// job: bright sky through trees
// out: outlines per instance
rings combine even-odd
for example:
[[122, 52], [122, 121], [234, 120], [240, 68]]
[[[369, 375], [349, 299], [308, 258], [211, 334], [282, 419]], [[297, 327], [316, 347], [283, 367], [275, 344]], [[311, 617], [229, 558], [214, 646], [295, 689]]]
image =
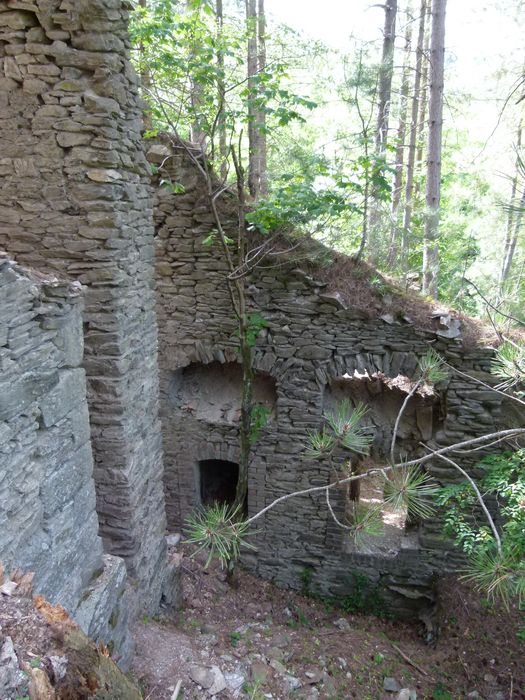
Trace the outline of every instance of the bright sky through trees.
[[[477, 0], [449, 0], [447, 12], [447, 89], [470, 92], [476, 101], [494, 98], [495, 84], [489, 78], [501, 64], [522, 63], [524, 50], [522, 33], [515, 12], [504, 8], [511, 3]], [[380, 3], [373, 0], [286, 0], [266, 0], [267, 12], [276, 19], [336, 49], [349, 50], [352, 37], [360, 41], [380, 41], [384, 17], [384, 12]], [[487, 139], [497, 124], [498, 108], [495, 104], [490, 109], [484, 104], [482, 117], [473, 123], [479, 139]], [[510, 86], [513, 80], [507, 80], [505, 84]]]

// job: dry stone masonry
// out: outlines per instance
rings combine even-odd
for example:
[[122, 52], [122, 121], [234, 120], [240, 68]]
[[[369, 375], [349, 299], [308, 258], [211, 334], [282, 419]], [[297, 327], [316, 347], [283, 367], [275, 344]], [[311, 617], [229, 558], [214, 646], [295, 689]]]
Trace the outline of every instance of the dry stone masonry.
[[[329, 483], [334, 478], [329, 463], [305, 459], [309, 432], [321, 428], [324, 412], [345, 397], [355, 405], [361, 400], [371, 409], [367, 418], [374, 441], [372, 461], [387, 458], [395, 418], [406, 395], [406, 379], [413, 378], [418, 360], [432, 345], [450, 364], [491, 381], [488, 374], [492, 351], [487, 349], [464, 350], [459, 340], [446, 339], [435, 332], [370, 317], [343, 303], [337, 294], [326, 292], [325, 285], [296, 267], [292, 259], [270, 269], [254, 269], [247, 284], [251, 310], [260, 313], [268, 323], [256, 346], [255, 362], [260, 388], [258, 400], [272, 410], [269, 422], [255, 446], [249, 472], [248, 508], [250, 515], [288, 492]], [[157, 232], [157, 311], [159, 323], [162, 410], [168, 523], [178, 528], [188, 513], [202, 502], [206, 493], [210, 459], [215, 461], [217, 472], [232, 475], [228, 463], [238, 463], [238, 408], [230, 398], [240, 393], [236, 330], [225, 280], [226, 269], [218, 243], [211, 248], [203, 243], [215, 226], [200, 175], [184, 148], [165, 140], [150, 147], [149, 160], [164, 167], [162, 175], [184, 185], [184, 194], [175, 194], [164, 188], [157, 189], [155, 213]], [[439, 517], [406, 528], [387, 526], [385, 536], [357, 549], [330, 517], [323, 498], [306, 496], [283, 503], [265, 515], [254, 541], [258, 550], [244, 559], [257, 573], [282, 585], [300, 589], [310, 579], [312, 589], [327, 596], [365, 596], [378, 586], [381, 604], [401, 616], [412, 616], [432, 599], [435, 573], [456, 568], [460, 558], [444, 535]], [[501, 397], [452, 373], [437, 395], [413, 397], [400, 426], [398, 451], [414, 457], [423, 454], [420, 440], [440, 447], [494, 430], [501, 418]], [[442, 483], [458, 480], [455, 470], [436, 462], [427, 467]], [[227, 229], [235, 230], [234, 209], [230, 205], [232, 194], [225, 195], [220, 207]], [[344, 514], [347, 498], [342, 489], [334, 494], [333, 507], [340, 520]], [[470, 467], [480, 454], [461, 459], [463, 466]], [[363, 498], [378, 497], [374, 492], [361, 494]]]
[[138, 581], [144, 608], [156, 610], [169, 574], [166, 567], [165, 524], [162, 485], [162, 456], [159, 426], [153, 274], [153, 229], [147, 165], [141, 144], [141, 105], [138, 95], [138, 80], [128, 60], [127, 16], [129, 3], [118, 0], [0, 0], [0, 245], [22, 263], [39, 270], [52, 270], [80, 282], [86, 289], [84, 321], [85, 353], [100, 532], [107, 552], [123, 557], [129, 574]]
[[122, 559], [104, 553], [98, 531], [85, 376], [81, 366], [83, 350], [80, 285], [27, 272], [5, 257], [0, 257], [0, 472], [0, 557], [8, 572], [18, 567], [35, 573], [35, 588], [53, 602], [59, 602], [71, 612], [87, 633], [117, 649], [124, 666], [129, 660], [133, 645], [128, 634], [129, 593], [126, 587], [126, 571]]

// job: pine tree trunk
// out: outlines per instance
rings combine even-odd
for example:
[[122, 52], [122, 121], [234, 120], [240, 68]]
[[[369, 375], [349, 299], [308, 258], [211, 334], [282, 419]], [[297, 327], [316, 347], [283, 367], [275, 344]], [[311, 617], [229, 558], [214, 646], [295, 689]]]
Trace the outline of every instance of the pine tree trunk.
[[[145, 46], [141, 43], [139, 46], [139, 53], [141, 57], [141, 67], [140, 74], [142, 87], [147, 92], [150, 87], [151, 89], [151, 75], [146, 63], [145, 52]], [[145, 130], [151, 130], [153, 126], [151, 111], [147, 110], [143, 112], [143, 122]], [[147, 0], [139, 0], [139, 7], [146, 9], [147, 7]]]
[[[201, 114], [202, 106], [203, 86], [190, 75], [190, 103], [192, 115], [192, 121], [190, 127], [190, 138], [192, 142], [198, 144], [204, 149], [206, 136], [202, 128], [202, 119]], [[191, 47], [191, 59], [198, 54], [199, 48], [198, 44]], [[186, 0], [187, 13], [195, 12], [192, 8], [192, 0]]]
[[413, 203], [414, 178], [420, 105], [422, 73], [424, 56], [423, 51], [427, 10], [427, 0], [421, 0], [418, 34], [416, 52], [416, 60], [414, 84], [414, 90], [412, 98], [410, 125], [410, 133], [407, 162], [405, 192], [405, 206], [403, 222], [403, 256], [405, 260], [410, 249]]
[[248, 102], [248, 145], [249, 149], [248, 170], [248, 189], [251, 196], [256, 199], [260, 189], [260, 162], [258, 156], [258, 132], [257, 128], [258, 112], [255, 104], [258, 92], [255, 77], [258, 71], [257, 13], [257, 0], [245, 0], [246, 11], [247, 41], [247, 72], [249, 93]]
[[[385, 156], [388, 138], [389, 118], [390, 114], [395, 44], [395, 39], [397, 12], [397, 0], [385, 0], [385, 21], [383, 33], [383, 41], [382, 56], [379, 74], [378, 94], [377, 99], [378, 105], [377, 122], [375, 138], [375, 153], [380, 159]], [[369, 211], [369, 220], [368, 227], [371, 245], [370, 254], [370, 259], [373, 264], [377, 264], [380, 247], [380, 203], [376, 186], [371, 189], [372, 202]]]
[[423, 292], [433, 298], [437, 300], [438, 288], [439, 258], [439, 249], [438, 244], [439, 232], [441, 186], [441, 162], [443, 119], [443, 107], [446, 0], [432, 0], [432, 31], [430, 51], [429, 123], [427, 176], [426, 191], [426, 209], [423, 260]]
[[[417, 128], [415, 170], [415, 182], [413, 198], [415, 202], [419, 201], [420, 194], [425, 185], [426, 173], [425, 151], [427, 138], [427, 116], [428, 94], [429, 64], [430, 36], [430, 32], [426, 30], [423, 52], [422, 72], [420, 98], [419, 123]], [[426, 23], [427, 29], [430, 25], [430, 6], [427, 9], [427, 21]]]
[[[510, 206], [507, 217], [506, 240], [505, 238], [504, 253], [500, 272], [499, 289], [499, 294], [503, 295], [505, 286], [509, 277], [522, 218], [522, 206], [516, 217], [515, 203], [518, 188], [519, 166], [519, 155], [522, 143], [522, 124], [521, 120], [518, 128], [516, 148], [517, 154], [515, 169], [515, 173], [512, 179]], [[521, 200], [522, 204], [525, 196], [525, 191], [523, 191]]]
[[[259, 111], [257, 121], [257, 152], [259, 163], [258, 167], [260, 178], [258, 196], [265, 197], [268, 193], [267, 151], [266, 119], [266, 115], [264, 111]], [[264, 0], [258, 0], [258, 18], [257, 22], [258, 40], [258, 69], [261, 74], [266, 70], [266, 21]]]
[[217, 83], [218, 110], [217, 119], [217, 127], [219, 139], [220, 172], [223, 179], [227, 178], [227, 165], [226, 161], [228, 154], [225, 117], [225, 97], [226, 93], [225, 86], [225, 77], [224, 73], [225, 67], [223, 45], [222, 47], [223, 37], [224, 16], [223, 7], [223, 0], [216, 0], [216, 11], [217, 33], [218, 46], [217, 57], [218, 78]]
[[395, 175], [392, 194], [391, 233], [388, 261], [388, 266], [393, 267], [396, 261], [398, 253], [398, 214], [403, 186], [403, 171], [405, 151], [406, 125], [408, 106], [409, 81], [412, 35], [412, 13], [409, 6], [406, 11], [405, 53], [399, 107], [399, 121], [397, 133], [397, 142], [395, 160]]
[[382, 56], [379, 79], [378, 98], [378, 116], [376, 136], [376, 153], [384, 153], [387, 143], [392, 87], [397, 11], [397, 0], [386, 0], [385, 7], [385, 20]]
[[523, 221], [525, 209], [525, 188], [517, 205], [518, 210], [513, 218], [510, 236], [507, 237], [504, 261], [502, 265], [500, 284], [500, 293], [503, 293], [505, 285], [509, 278], [519, 235]]

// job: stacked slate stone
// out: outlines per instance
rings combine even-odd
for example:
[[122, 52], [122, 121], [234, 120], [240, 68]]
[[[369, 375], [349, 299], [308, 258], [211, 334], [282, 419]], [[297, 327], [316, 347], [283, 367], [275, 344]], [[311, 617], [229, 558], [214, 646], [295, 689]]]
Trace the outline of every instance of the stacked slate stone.
[[0, 257], [0, 557], [8, 572], [18, 567], [35, 573], [34, 588], [53, 602], [60, 602], [95, 640], [103, 640], [118, 652], [124, 667], [129, 661], [133, 646], [128, 631], [129, 600], [126, 588], [126, 571], [122, 559], [104, 553], [98, 531], [85, 377], [81, 364], [83, 352], [80, 285], [29, 273], [5, 257]]
[[0, 0], [0, 245], [23, 263], [39, 270], [54, 270], [85, 285], [85, 356], [100, 530], [106, 551], [124, 558], [129, 574], [137, 580], [141, 605], [151, 612], [157, 609], [167, 578], [161, 442], [158, 413], [157, 332], [154, 307], [153, 230], [148, 166], [143, 153], [141, 138], [142, 118], [137, 77], [128, 59], [127, 21], [130, 4], [119, 0]]
[[[250, 515], [284, 493], [329, 483], [334, 477], [328, 462], [306, 460], [305, 453], [309, 432], [320, 429], [334, 382], [358, 374], [414, 377], [418, 360], [431, 346], [455, 367], [491, 382], [489, 371], [493, 350], [481, 348], [466, 352], [459, 339], [446, 339], [435, 332], [366, 316], [335, 294], [326, 292], [326, 285], [302, 271], [292, 256], [275, 259], [274, 267], [254, 269], [246, 283], [252, 311], [260, 313], [268, 323], [255, 348], [255, 368], [261, 375], [269, 374], [277, 387], [274, 412], [253, 451], [249, 475], [248, 504]], [[157, 234], [157, 310], [159, 325], [162, 412], [168, 521], [175, 528], [200, 501], [198, 461], [212, 459], [238, 461], [239, 449], [237, 424], [204, 420], [205, 411], [194, 412], [177, 403], [175, 387], [207, 366], [238, 361], [236, 327], [226, 284], [227, 269], [218, 243], [211, 247], [203, 242], [216, 227], [203, 182], [185, 145], [165, 138], [150, 149], [148, 159], [163, 166], [162, 176], [184, 185], [184, 194], [175, 194], [161, 187], [156, 190], [155, 219]], [[323, 498], [306, 496], [285, 502], [264, 516], [255, 540], [257, 552], [246, 556], [246, 563], [260, 575], [286, 587], [301, 588], [304, 569], [313, 569], [312, 590], [338, 598], [352, 592], [360, 575], [379, 588], [386, 605], [398, 615], [410, 617], [433, 598], [434, 573], [454, 569], [462, 558], [443, 534], [443, 524], [438, 517], [422, 522], [405, 533], [396, 552], [385, 554], [349, 548], [346, 534], [332, 521]], [[399, 452], [422, 456], [421, 439], [439, 447], [495, 430], [501, 418], [501, 397], [451, 372], [448, 380], [439, 387], [439, 401], [415, 403], [406, 415], [412, 422], [398, 441]], [[218, 200], [224, 225], [234, 239], [236, 223], [231, 206], [232, 192]], [[458, 481], [458, 472], [438, 461], [427, 464], [427, 469], [443, 483]], [[334, 493], [333, 507], [340, 520], [344, 515], [345, 493], [341, 490]], [[461, 458], [462, 466], [470, 469], [481, 453]]]

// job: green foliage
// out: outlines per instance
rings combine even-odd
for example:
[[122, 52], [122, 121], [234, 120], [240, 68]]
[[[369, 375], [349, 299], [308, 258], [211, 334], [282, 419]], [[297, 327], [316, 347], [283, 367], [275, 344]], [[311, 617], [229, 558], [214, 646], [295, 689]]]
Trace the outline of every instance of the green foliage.
[[370, 580], [366, 575], [358, 573], [352, 573], [350, 578], [349, 585], [351, 592], [342, 598], [340, 602], [340, 606], [346, 614], [353, 614], [362, 613], [375, 615], [377, 617], [388, 617], [389, 614], [384, 601], [377, 587]]
[[268, 323], [260, 313], [254, 313], [249, 315], [246, 322], [245, 337], [248, 346], [252, 348], [256, 345], [257, 340], [261, 332], [268, 327]]
[[[495, 358], [492, 363], [492, 373], [501, 380], [502, 384], [499, 388], [506, 389], [519, 387], [523, 385], [525, 374], [525, 347], [517, 345], [512, 342], [506, 341], [498, 348]], [[517, 394], [523, 397], [524, 391], [518, 391]]]
[[443, 685], [442, 683], [438, 683], [435, 687], [432, 692], [432, 700], [454, 700], [454, 697], [450, 693]]
[[300, 576], [301, 580], [301, 591], [303, 595], [308, 596], [310, 595], [310, 589], [313, 576], [313, 570], [309, 567], [305, 567], [302, 571]]
[[507, 606], [514, 596], [520, 603], [525, 600], [525, 449], [486, 456], [477, 466], [483, 473], [478, 485], [485, 498], [489, 496], [498, 504], [501, 521], [500, 530], [502, 550], [500, 555], [492, 532], [484, 520], [480, 521], [475, 509], [477, 498], [470, 484], [465, 483], [443, 487], [438, 493], [437, 503], [445, 508], [445, 532], [455, 538], [455, 542], [469, 557], [469, 565], [465, 578], [473, 583], [480, 591], [484, 591], [490, 600], [501, 599]]
[[175, 0], [161, 0], [147, 4], [146, 8], [136, 7], [131, 17], [131, 38], [137, 49], [134, 53], [137, 71], [145, 77], [145, 96], [149, 103], [154, 126], [150, 134], [163, 130], [175, 131], [183, 138], [188, 138], [193, 127], [197, 126], [210, 142], [212, 161], [218, 150], [218, 137], [221, 132], [230, 142], [236, 142], [249, 121], [249, 106], [266, 117], [266, 130], [270, 131], [295, 121], [302, 122], [305, 114], [317, 105], [313, 100], [297, 94], [292, 90], [288, 80], [289, 60], [283, 60], [278, 37], [268, 36], [266, 49], [268, 56], [267, 66], [246, 82], [246, 44], [253, 27], [246, 26], [245, 18], [233, 8], [224, 16], [222, 26], [218, 27], [213, 4], [207, 0], [193, 0], [189, 3], [182, 3]]
[[239, 558], [241, 546], [252, 547], [245, 541], [248, 534], [248, 526], [245, 521], [240, 519], [240, 509], [234, 509], [226, 504], [215, 504], [210, 507], [202, 509], [190, 515], [186, 520], [186, 526], [187, 542], [198, 545], [195, 554], [204, 550], [208, 550], [208, 558], [205, 566], [208, 567], [213, 559], [217, 558], [224, 567], [230, 562]]
[[367, 408], [362, 404], [352, 407], [351, 403], [345, 399], [338, 404], [335, 410], [325, 414], [327, 426], [319, 431], [310, 433], [307, 449], [307, 456], [311, 459], [329, 456], [336, 447], [341, 447], [359, 454], [368, 454], [369, 447], [373, 439], [368, 430], [360, 425], [367, 412]]
[[311, 432], [309, 435], [309, 443], [307, 447], [306, 454], [307, 458], [312, 459], [316, 459], [325, 456], [333, 451], [336, 445], [336, 438], [322, 429], [321, 431], [315, 432]]
[[251, 682], [243, 684], [243, 692], [249, 700], [262, 700], [266, 697], [263, 692], [263, 683], [261, 679], [256, 678]]
[[181, 183], [175, 182], [169, 179], [160, 179], [160, 186], [167, 190], [173, 194], [185, 194], [185, 187]]
[[261, 431], [267, 426], [271, 413], [271, 409], [262, 404], [255, 404], [251, 406], [250, 419], [250, 441], [252, 444], [256, 443], [260, 436]]
[[314, 156], [310, 158], [306, 168], [292, 172], [288, 172], [273, 181], [270, 194], [265, 198], [259, 200], [255, 209], [246, 216], [253, 227], [266, 234], [278, 231], [289, 233], [314, 233], [319, 230], [341, 226], [347, 221], [349, 214], [360, 211], [356, 197], [363, 189], [356, 179], [344, 176], [339, 172], [330, 168], [325, 158]]
[[348, 514], [348, 532], [357, 549], [359, 549], [366, 545], [367, 538], [371, 536], [378, 536], [384, 533], [384, 525], [381, 514], [381, 510], [377, 507], [372, 507], [357, 501], [351, 504], [351, 513]]
[[238, 644], [242, 637], [241, 633], [235, 631], [231, 633], [230, 634], [230, 644], [233, 648], [237, 648]]
[[366, 429], [360, 425], [368, 410], [364, 404], [360, 403], [353, 408], [349, 400], [345, 399], [339, 403], [335, 410], [326, 414], [325, 418], [335, 437], [343, 447], [356, 453], [365, 455], [369, 453], [369, 448], [373, 438]]
[[401, 511], [406, 510], [408, 520], [425, 519], [431, 517], [435, 511], [434, 503], [429, 499], [437, 493], [438, 488], [429, 475], [418, 467], [396, 469], [385, 475], [384, 499], [386, 504], [390, 505], [396, 510]]
[[445, 380], [448, 376], [448, 372], [444, 365], [444, 360], [434, 349], [430, 348], [418, 361], [418, 369], [420, 378], [427, 384], [435, 384]]

